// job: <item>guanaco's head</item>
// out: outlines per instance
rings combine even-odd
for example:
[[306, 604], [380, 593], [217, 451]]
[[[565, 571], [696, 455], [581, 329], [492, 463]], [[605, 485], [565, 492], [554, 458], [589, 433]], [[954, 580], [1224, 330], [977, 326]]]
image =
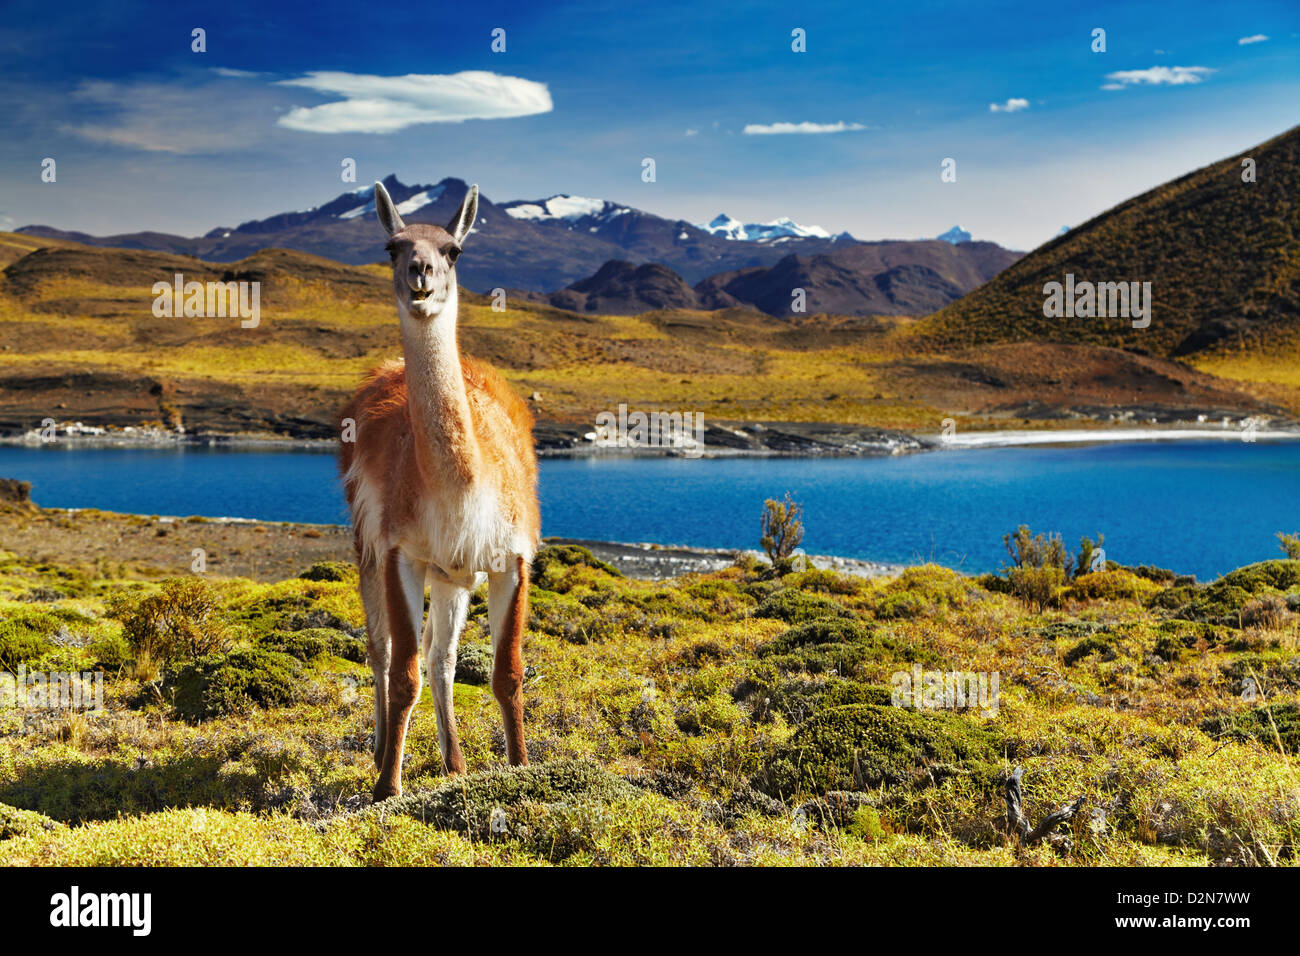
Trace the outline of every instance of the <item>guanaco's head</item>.
[[478, 201], [478, 185], [470, 187], [460, 208], [445, 228], [425, 223], [405, 224], [383, 185], [375, 182], [375, 201], [378, 218], [390, 237], [387, 246], [393, 265], [394, 288], [400, 311], [413, 317], [431, 319], [439, 315], [449, 303], [455, 303], [457, 289], [455, 263], [462, 249], [462, 245], [476, 218]]

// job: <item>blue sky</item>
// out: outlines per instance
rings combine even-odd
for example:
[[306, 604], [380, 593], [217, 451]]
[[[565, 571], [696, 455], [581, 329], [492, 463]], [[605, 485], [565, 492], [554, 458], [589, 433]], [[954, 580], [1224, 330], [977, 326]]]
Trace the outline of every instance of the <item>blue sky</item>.
[[[230, 2], [218, 4], [120, 2], [105, 6], [7, 0], [0, 40], [0, 229], [34, 222], [97, 233], [153, 229], [189, 235], [327, 201], [350, 187], [339, 179], [342, 158], [356, 159], [359, 185], [394, 171], [405, 182], [434, 182], [448, 175], [476, 181], [493, 201], [542, 198], [560, 192], [611, 199], [673, 218], [705, 221], [722, 211], [747, 222], [786, 217], [868, 239], [931, 237], [958, 223], [976, 236], [1025, 250], [1150, 187], [1282, 132], [1296, 124], [1300, 92], [1300, 4], [1286, 0], [1237, 5], [1211, 2], [1025, 3], [716, 3], [398, 4], [391, 15], [378, 4]], [[43, 158], [57, 161], [57, 183], [40, 183]], [[940, 182], [940, 163], [955, 158], [957, 182]], [[206, 30], [206, 53], [191, 52], [191, 29]], [[1093, 29], [1106, 30], [1106, 52], [1091, 52]], [[791, 51], [793, 29], [805, 30], [807, 52]], [[656, 182], [640, 178], [645, 156], [656, 161]], [[505, 29], [505, 53], [490, 49], [495, 28]]]

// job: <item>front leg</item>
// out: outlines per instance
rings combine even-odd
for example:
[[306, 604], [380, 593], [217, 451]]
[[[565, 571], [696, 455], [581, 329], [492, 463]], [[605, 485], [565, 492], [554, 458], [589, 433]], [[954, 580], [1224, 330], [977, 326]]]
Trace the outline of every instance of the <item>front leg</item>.
[[384, 728], [383, 763], [373, 792], [376, 801], [400, 794], [404, 744], [410, 712], [421, 690], [418, 643], [418, 630], [423, 618], [423, 606], [425, 569], [393, 548], [387, 555], [384, 564], [384, 592], [386, 616], [390, 638], [387, 711]]
[[522, 556], [516, 556], [511, 566], [502, 571], [489, 573], [489, 615], [494, 655], [492, 689], [503, 716], [508, 758], [511, 765], [527, 765], [528, 759], [523, 730], [523, 713], [522, 690], [523, 676], [522, 643], [527, 618], [528, 566]]

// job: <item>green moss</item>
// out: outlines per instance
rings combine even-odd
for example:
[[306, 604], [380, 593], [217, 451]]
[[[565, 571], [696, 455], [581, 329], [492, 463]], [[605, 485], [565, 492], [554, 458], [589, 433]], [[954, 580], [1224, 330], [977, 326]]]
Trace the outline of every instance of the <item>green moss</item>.
[[258, 649], [204, 656], [188, 664], [169, 668], [164, 678], [164, 691], [174, 692], [174, 705], [178, 714], [186, 720], [198, 721], [222, 715], [248, 712], [254, 706], [270, 707], [287, 705], [298, 700], [301, 694], [300, 664], [288, 654]]
[[802, 591], [797, 588], [785, 587], [776, 590], [762, 599], [753, 613], [755, 617], [776, 619], [795, 624], [827, 617], [837, 617], [850, 618], [854, 616], [851, 611], [831, 599]]
[[1067, 666], [1072, 665], [1086, 657], [1093, 654], [1105, 654], [1112, 649], [1110, 643], [1098, 636], [1089, 636], [1071, 647], [1063, 656], [1063, 661]]
[[573, 644], [603, 643], [619, 633], [615, 620], [609, 613], [590, 609], [573, 596], [534, 589], [530, 597], [528, 626], [530, 630], [554, 636]]
[[832, 790], [856, 790], [883, 785], [920, 784], [967, 771], [991, 778], [998, 755], [998, 737], [990, 729], [954, 715], [922, 712], [872, 704], [855, 704], [821, 710], [798, 728], [788, 743], [777, 749], [752, 783], [771, 795], [784, 797], [799, 793], [819, 794]]
[[490, 684], [493, 672], [493, 654], [490, 646], [478, 643], [467, 643], [459, 645], [455, 673], [455, 682], [479, 685]]
[[847, 832], [866, 842], [873, 843], [886, 839], [887, 834], [882, 824], [878, 810], [870, 806], [862, 806], [857, 808], [849, 825], [845, 828]]
[[119, 670], [131, 662], [133, 655], [131, 648], [125, 638], [119, 633], [108, 633], [94, 639], [89, 646], [89, 651], [98, 667], [108, 671], [114, 671]]
[[962, 607], [973, 600], [977, 600], [984, 594], [975, 580], [938, 565], [929, 564], [907, 569], [897, 578], [887, 584], [876, 602], [875, 611], [877, 617], [884, 619], [908, 619], [937, 616], [950, 609]]
[[546, 590], [561, 592], [567, 591], [573, 582], [581, 578], [573, 573], [574, 569], [593, 569], [613, 578], [623, 578], [622, 574], [616, 567], [595, 557], [589, 549], [574, 545], [553, 545], [541, 548], [534, 558], [531, 570], [531, 578], [535, 585]]
[[0, 840], [41, 834], [61, 828], [61, 824], [38, 812], [20, 809], [4, 804], [0, 804]]
[[38, 658], [53, 649], [54, 645], [44, 633], [30, 629], [25, 622], [7, 620], [0, 624], [0, 670], [14, 672], [19, 665]]
[[569, 759], [528, 766], [489, 770], [452, 779], [431, 790], [406, 794], [379, 804], [368, 812], [379, 816], [406, 815], [439, 829], [452, 830], [479, 840], [518, 839], [556, 860], [590, 847], [593, 838], [607, 825], [603, 805], [631, 798], [635, 792], [630, 784], [591, 761]]
[[1202, 722], [1200, 726], [1205, 733], [1217, 739], [1252, 740], [1260, 743], [1269, 749], [1276, 750], [1279, 739], [1286, 754], [1293, 756], [1300, 752], [1300, 708], [1294, 703], [1287, 702], [1235, 712], [1210, 718]]
[[1089, 636], [1105, 630], [1105, 625], [1094, 621], [1069, 620], [1053, 622], [1044, 626], [1033, 629], [1030, 633], [1037, 638], [1050, 641]]
[[1081, 575], [1073, 579], [1070, 584], [1062, 593], [1062, 598], [1078, 600], [1129, 600], [1143, 598], [1157, 589], [1158, 585], [1147, 579], [1124, 569], [1115, 568]]
[[1229, 573], [1220, 578], [1216, 585], [1226, 587], [1238, 587], [1253, 595], [1266, 590], [1271, 590], [1284, 592], [1300, 586], [1300, 560], [1279, 559], [1261, 562], [1243, 567]]
[[295, 631], [277, 631], [261, 639], [260, 646], [267, 650], [281, 652], [303, 662], [311, 662], [324, 655], [331, 655], [361, 664], [366, 661], [366, 644], [360, 640], [333, 628], [319, 627]]
[[349, 562], [327, 562], [316, 562], [309, 568], [298, 575], [300, 579], [318, 582], [336, 582], [355, 581], [358, 577], [358, 572], [355, 566]]
[[787, 653], [803, 647], [830, 644], [864, 643], [872, 640], [876, 632], [876, 626], [858, 618], [838, 617], [824, 617], [799, 624], [758, 648], [760, 656]]
[[903, 641], [880, 631], [873, 625], [857, 618], [847, 617], [824, 617], [799, 624], [758, 648], [759, 659], [767, 659], [780, 670], [786, 672], [800, 671], [816, 674], [834, 671], [844, 675], [852, 674], [859, 664], [869, 660], [882, 661], [892, 660], [928, 662], [934, 658], [933, 652], [919, 645]]
[[1242, 627], [1242, 610], [1258, 596], [1283, 593], [1300, 587], [1300, 560], [1280, 559], [1256, 563], [1233, 571], [1211, 584], [1200, 587], [1179, 587], [1168, 589], [1152, 599], [1152, 606], [1173, 609], [1177, 618], [1231, 627]]

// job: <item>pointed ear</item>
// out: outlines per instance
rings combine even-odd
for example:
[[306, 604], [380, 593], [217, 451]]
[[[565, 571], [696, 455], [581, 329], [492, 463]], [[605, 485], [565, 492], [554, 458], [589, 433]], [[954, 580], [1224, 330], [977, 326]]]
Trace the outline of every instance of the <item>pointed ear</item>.
[[449, 223], [446, 230], [452, 235], [458, 245], [463, 245], [464, 240], [476, 220], [478, 204], [478, 186], [475, 184], [470, 187], [461, 207]]
[[396, 208], [382, 183], [376, 181], [374, 189], [374, 194], [376, 209], [380, 223], [390, 236], [405, 228], [405, 224], [398, 213]]

